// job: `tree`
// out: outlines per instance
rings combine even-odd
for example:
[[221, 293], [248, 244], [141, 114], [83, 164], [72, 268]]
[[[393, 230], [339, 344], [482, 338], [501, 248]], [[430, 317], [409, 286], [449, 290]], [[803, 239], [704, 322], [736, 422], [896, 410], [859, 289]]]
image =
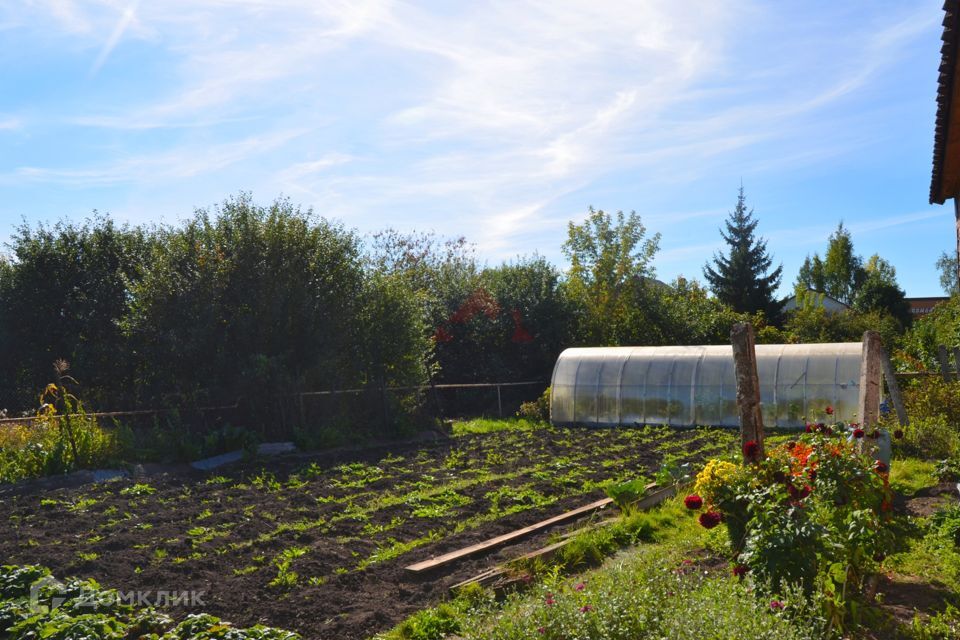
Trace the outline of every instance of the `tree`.
[[861, 312], [879, 311], [887, 313], [897, 320], [904, 327], [908, 326], [912, 319], [909, 306], [905, 299], [905, 293], [898, 285], [896, 279], [896, 270], [890, 263], [875, 253], [868, 261], [865, 267], [863, 280], [856, 292], [853, 303], [854, 308]]
[[646, 229], [635, 212], [626, 215], [621, 211], [617, 212], [615, 219], [603, 211], [590, 208], [587, 219], [582, 224], [568, 223], [568, 238], [561, 248], [572, 264], [566, 282], [569, 296], [580, 308], [580, 338], [589, 344], [610, 345], [636, 343], [641, 340], [637, 332], [643, 328], [635, 316], [638, 309], [636, 298], [653, 280], [655, 273], [651, 263], [659, 247], [660, 233], [647, 239]]
[[[867, 275], [862, 259], [854, 253], [854, 248], [850, 232], [846, 229], [841, 221], [834, 233], [830, 236], [826, 253], [823, 259], [816, 252], [812, 259], [808, 256], [799, 271], [795, 287], [799, 289], [810, 289], [827, 295], [849, 306], [853, 303], [858, 290], [863, 283]], [[888, 266], [888, 262], [882, 261]]]
[[945, 293], [952, 296], [960, 292], [960, 286], [958, 286], [958, 279], [957, 256], [951, 253], [943, 252], [936, 261], [935, 266], [940, 272], [940, 284]]
[[729, 255], [715, 254], [712, 267], [708, 262], [704, 268], [704, 274], [714, 295], [722, 302], [741, 312], [755, 313], [762, 310], [770, 320], [779, 318], [781, 306], [774, 296], [781, 280], [782, 265], [771, 271], [772, 260], [767, 252], [766, 241], [753, 235], [759, 222], [753, 217], [754, 211], [746, 208], [744, 191], [741, 185], [736, 206], [726, 222], [726, 234], [721, 230], [722, 237], [729, 246]]
[[93, 218], [81, 224], [60, 222], [52, 226], [24, 224], [17, 228], [10, 243], [12, 259], [0, 268], [0, 345], [0, 385], [6, 397], [0, 399], [7, 409], [22, 409], [34, 406], [37, 391], [48, 382], [50, 362], [62, 358], [68, 360], [84, 384], [83, 397], [120, 407], [123, 403], [122, 391], [128, 386], [132, 366], [126, 339], [121, 329], [126, 314], [131, 287], [141, 280], [148, 265], [153, 238], [151, 230], [116, 225], [109, 217], [95, 213]]

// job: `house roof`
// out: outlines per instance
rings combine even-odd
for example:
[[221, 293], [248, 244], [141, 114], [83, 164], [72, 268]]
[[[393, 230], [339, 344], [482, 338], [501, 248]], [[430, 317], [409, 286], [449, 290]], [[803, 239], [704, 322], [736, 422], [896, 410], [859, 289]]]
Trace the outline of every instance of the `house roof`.
[[960, 61], [958, 54], [958, 13], [960, 13], [960, 0], [946, 0], [944, 4], [943, 29], [938, 83], [932, 178], [930, 194], [930, 203], [943, 204], [946, 199], [954, 197], [960, 192], [960, 119], [957, 112], [960, 107], [960, 83], [956, 82], [957, 66]]

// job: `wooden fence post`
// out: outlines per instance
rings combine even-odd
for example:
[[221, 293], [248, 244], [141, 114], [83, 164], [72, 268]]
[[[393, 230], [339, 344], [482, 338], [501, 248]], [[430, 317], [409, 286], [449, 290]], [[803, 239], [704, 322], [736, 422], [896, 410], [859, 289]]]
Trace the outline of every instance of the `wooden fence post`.
[[864, 333], [862, 341], [862, 354], [861, 358], [858, 414], [863, 429], [868, 430], [875, 426], [879, 415], [880, 394], [881, 360], [882, 343], [878, 332], [870, 330]]
[[881, 343], [880, 350], [881, 363], [884, 376], [887, 382], [887, 386], [898, 417], [898, 421], [901, 427], [909, 426], [909, 419], [905, 409], [897, 380], [888, 353]]
[[730, 335], [734, 361], [737, 391], [736, 396], [741, 428], [741, 445], [746, 460], [747, 456], [746, 443], [755, 441], [759, 448], [757, 454], [749, 458], [748, 462], [760, 460], [764, 458], [764, 432], [762, 418], [759, 381], [757, 369], [754, 332], [751, 324], [746, 322], [733, 324]]
[[947, 350], [945, 345], [938, 345], [938, 358], [940, 366], [942, 379], [945, 382], [950, 382], [952, 378]]

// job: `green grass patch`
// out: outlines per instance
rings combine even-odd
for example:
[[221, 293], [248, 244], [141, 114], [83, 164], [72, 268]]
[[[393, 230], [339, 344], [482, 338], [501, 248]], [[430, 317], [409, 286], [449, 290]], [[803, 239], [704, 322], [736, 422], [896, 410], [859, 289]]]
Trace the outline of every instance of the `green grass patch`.
[[889, 480], [892, 489], [906, 496], [911, 496], [923, 488], [934, 486], [938, 483], [936, 463], [931, 461], [920, 460], [913, 458], [892, 460]]
[[547, 424], [523, 418], [497, 419], [489, 419], [481, 418], [465, 421], [457, 421], [453, 423], [453, 436], [460, 436], [491, 433], [501, 431], [530, 431], [549, 427]]

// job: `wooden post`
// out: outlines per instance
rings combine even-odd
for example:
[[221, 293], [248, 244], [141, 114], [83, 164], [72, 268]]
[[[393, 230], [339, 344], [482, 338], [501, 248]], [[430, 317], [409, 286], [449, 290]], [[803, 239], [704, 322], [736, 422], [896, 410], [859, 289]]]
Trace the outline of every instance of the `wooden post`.
[[501, 394], [501, 388], [499, 384], [496, 387], [497, 392], [498, 410], [498, 417], [501, 418], [503, 417], [502, 405]]
[[884, 377], [886, 381], [890, 396], [897, 414], [900, 426], [904, 427], [909, 425], [909, 419], [906, 413], [899, 387], [889, 356], [881, 343], [880, 349], [881, 363]]
[[946, 346], [944, 345], [938, 345], [938, 358], [940, 366], [942, 378], [944, 382], [950, 382], [952, 378], [951, 374], [949, 361]]
[[868, 430], [875, 427], [879, 414], [881, 371], [881, 355], [882, 345], [879, 333], [873, 330], [864, 332], [862, 344], [858, 414], [863, 429]]
[[955, 219], [956, 245], [956, 273], [958, 286], [960, 286], [960, 198], [954, 197]]
[[764, 458], [764, 433], [761, 408], [759, 380], [757, 369], [754, 332], [751, 324], [746, 322], [733, 324], [730, 335], [733, 352], [737, 391], [736, 396], [741, 428], [741, 445], [746, 458], [746, 444], [751, 441], [756, 442], [759, 447], [758, 455], [747, 461], [755, 461]]

